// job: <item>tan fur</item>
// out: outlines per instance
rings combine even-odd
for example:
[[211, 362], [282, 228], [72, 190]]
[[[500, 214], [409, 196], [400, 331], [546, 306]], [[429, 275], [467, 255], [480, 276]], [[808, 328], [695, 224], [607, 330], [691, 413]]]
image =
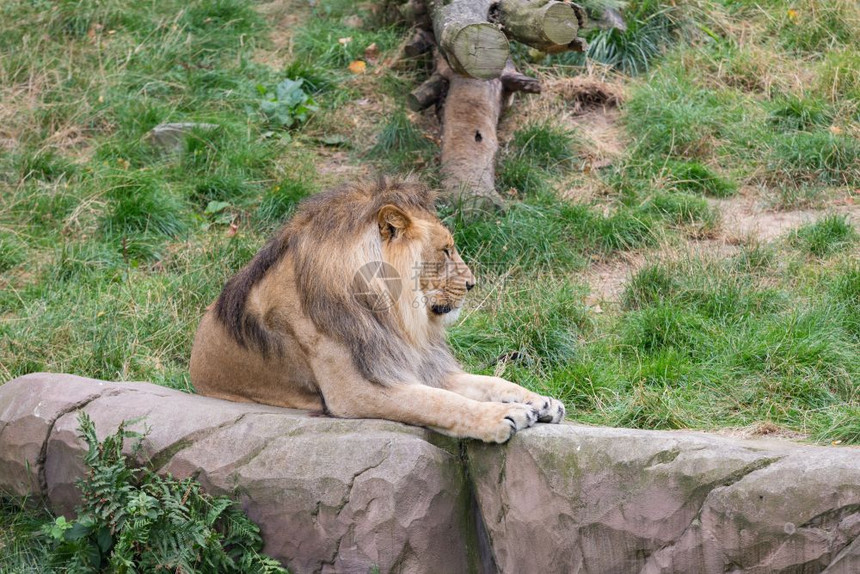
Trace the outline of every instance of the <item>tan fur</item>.
[[320, 194], [303, 203], [289, 223], [227, 284], [217, 302], [206, 311], [195, 337], [190, 366], [192, 382], [199, 393], [225, 399], [323, 411], [337, 417], [382, 418], [428, 427], [449, 435], [503, 443], [515, 432], [538, 421], [559, 422], [565, 414], [560, 401], [540, 396], [502, 378], [465, 374], [451, 354], [444, 339], [444, 326], [455, 319], [475, 278], [457, 252], [452, 237], [433, 213], [435, 197], [419, 183], [384, 180], [372, 184], [365, 182]]

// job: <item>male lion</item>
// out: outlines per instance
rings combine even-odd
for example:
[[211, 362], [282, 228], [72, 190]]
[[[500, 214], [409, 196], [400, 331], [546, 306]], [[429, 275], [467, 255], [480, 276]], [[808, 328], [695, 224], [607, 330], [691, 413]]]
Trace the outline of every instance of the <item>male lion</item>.
[[327, 412], [336, 417], [381, 418], [428, 427], [444, 434], [501, 443], [538, 421], [557, 423], [565, 416], [562, 402], [539, 395], [501, 378], [464, 373], [445, 342], [444, 327], [457, 319], [466, 293], [476, 280], [455, 249], [452, 236], [434, 214], [434, 195], [419, 183], [383, 179], [376, 183], [357, 183], [311, 197], [300, 205], [294, 216], [224, 288], [216, 303], [207, 310], [195, 336], [190, 365], [191, 379], [198, 392], [215, 397]]

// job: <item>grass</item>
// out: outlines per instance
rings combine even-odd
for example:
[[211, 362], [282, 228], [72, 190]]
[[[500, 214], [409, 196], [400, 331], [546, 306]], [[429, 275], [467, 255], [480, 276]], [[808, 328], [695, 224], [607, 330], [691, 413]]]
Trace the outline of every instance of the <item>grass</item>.
[[[773, 425], [822, 441], [860, 442], [857, 419], [860, 402], [860, 294], [855, 219], [841, 215], [855, 200], [860, 178], [859, 9], [850, 0], [648, 2], [629, 2], [627, 32], [591, 32], [591, 58], [628, 74], [621, 122], [627, 148], [607, 166], [590, 168], [590, 140], [563, 115], [533, 114], [519, 101], [507, 113], [514, 128], [499, 155], [496, 187], [511, 200], [507, 211], [466, 222], [453, 212], [442, 213], [479, 280], [463, 319], [449, 334], [458, 357], [470, 371], [497, 373], [565, 401], [576, 421], [647, 428], [713, 428]], [[58, 2], [52, 9], [24, 0], [9, 0], [0, 9], [0, 381], [35, 371], [59, 371], [112, 380], [143, 380], [191, 391], [186, 364], [198, 318], [229, 276], [243, 266], [301, 199], [364, 171], [413, 172], [430, 183], [437, 180], [434, 112], [405, 113], [403, 95], [424, 78], [423, 62], [389, 66], [408, 31], [382, 23], [374, 8], [340, 0], [320, 0], [293, 28], [275, 29], [245, 0]], [[716, 205], [740, 196], [766, 202], [771, 209], [828, 208], [830, 213], [767, 244], [741, 239], [733, 254], [688, 255], [687, 242], [720, 236], [726, 224]], [[0, 568], [39, 571], [39, 548], [26, 545], [28, 514], [2, 506], [0, 540], [13, 553], [0, 552]], [[596, 263], [650, 260], [626, 280], [618, 302], [597, 304], [586, 283]], [[175, 152], [159, 151], [145, 135], [163, 122], [200, 122], [218, 128], [192, 130]], [[542, 59], [531, 72], [581, 73], [579, 55]], [[348, 71], [354, 59], [367, 62], [364, 75]], [[559, 192], [593, 190], [570, 201]]]
[[38, 534], [42, 524], [54, 520], [47, 509], [29, 506], [22, 508], [20, 500], [16, 500], [0, 495], [0, 555], [0, 571], [19, 574], [40, 574], [54, 571], [49, 566], [49, 546], [46, 540], [40, 538]]
[[825, 256], [842, 249], [849, 249], [858, 240], [858, 234], [851, 224], [842, 216], [831, 214], [814, 223], [806, 225], [796, 230], [791, 237], [791, 243], [797, 247], [815, 256]]

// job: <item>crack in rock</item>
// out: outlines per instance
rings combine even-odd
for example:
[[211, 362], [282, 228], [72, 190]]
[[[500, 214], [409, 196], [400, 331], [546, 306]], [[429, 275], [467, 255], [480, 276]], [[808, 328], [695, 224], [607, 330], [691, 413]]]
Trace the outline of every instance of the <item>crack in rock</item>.
[[239, 424], [245, 417], [254, 413], [245, 412], [236, 417], [214, 426], [196, 430], [189, 433], [181, 437], [155, 452], [149, 456], [149, 463], [153, 470], [157, 472], [169, 463], [177, 454], [203, 440], [228, 427]]
[[651, 553], [647, 560], [640, 570], [641, 574], [652, 572], [655, 567], [660, 568], [654, 563], [659, 554], [670, 553], [680, 541], [682, 541], [690, 530], [701, 525], [701, 517], [704, 510], [709, 504], [714, 494], [739, 482], [757, 472], [766, 469], [785, 457], [763, 457], [715, 482], [710, 484], [702, 485], [701, 489], [706, 489], [707, 493], [703, 498], [698, 510], [688, 524], [673, 543], [665, 545]]
[[84, 409], [87, 405], [101, 398], [115, 396], [120, 394], [120, 389], [106, 389], [105, 391], [92, 395], [78, 401], [62, 410], [50, 420], [48, 431], [42, 444], [39, 455], [36, 461], [38, 482], [40, 491], [40, 497], [44, 498], [48, 498], [48, 489], [46, 472], [47, 450], [57, 423], [60, 419], [69, 414]]
[[[348, 484], [345, 496], [340, 505], [335, 508], [335, 512], [339, 518], [343, 510], [349, 505], [356, 480], [366, 473], [380, 466], [387, 461], [391, 453], [392, 440], [387, 440], [385, 447], [385, 451], [380, 460], [354, 473]], [[349, 521], [347, 530], [338, 538], [333, 554], [330, 558], [320, 563], [319, 569], [315, 570], [315, 574], [320, 573], [327, 566], [334, 567], [340, 552], [341, 545], [344, 539], [354, 534], [355, 528], [355, 521]]]

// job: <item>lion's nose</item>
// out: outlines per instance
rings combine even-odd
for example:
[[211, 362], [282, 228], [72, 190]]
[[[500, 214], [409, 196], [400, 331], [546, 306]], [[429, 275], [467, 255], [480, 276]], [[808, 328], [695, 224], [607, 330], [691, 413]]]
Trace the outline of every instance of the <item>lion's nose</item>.
[[467, 281], [466, 283], [466, 287], [467, 291], [468, 291], [472, 290], [475, 286], [475, 282], [471, 282]]

